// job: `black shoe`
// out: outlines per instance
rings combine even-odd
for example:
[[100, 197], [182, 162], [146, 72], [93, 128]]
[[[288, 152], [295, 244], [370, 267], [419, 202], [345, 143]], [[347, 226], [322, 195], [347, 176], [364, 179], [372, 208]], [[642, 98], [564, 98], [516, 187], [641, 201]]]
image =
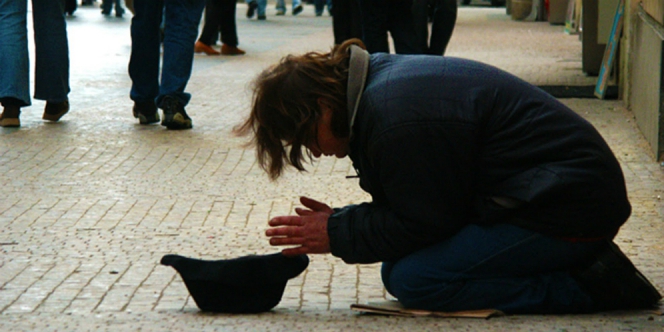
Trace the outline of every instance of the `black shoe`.
[[169, 129], [190, 129], [193, 127], [191, 119], [187, 114], [181, 102], [175, 98], [167, 96], [163, 99], [161, 107], [164, 113], [164, 117], [161, 123], [162, 126], [165, 126]]
[[154, 101], [147, 101], [145, 102], [134, 102], [133, 112], [133, 116], [139, 119], [139, 123], [143, 125], [155, 123], [159, 122], [160, 118]]
[[256, 1], [252, 1], [250, 2], [249, 2], [247, 11], [246, 16], [247, 18], [251, 18], [254, 16], [255, 10], [256, 10], [258, 6]]
[[76, 10], [78, 5], [77, 3], [77, 0], [66, 0], [65, 3], [65, 12], [71, 17]]
[[650, 283], [644, 275], [640, 273], [632, 263], [613, 242], [607, 240], [607, 247], [599, 252], [594, 262], [589, 266], [573, 273], [573, 277], [595, 302], [597, 311], [627, 309], [643, 309], [654, 308], [662, 297], [655, 287]]
[[293, 15], [297, 15], [303, 11], [303, 6], [301, 5], [299, 5], [293, 9]]
[[259, 20], [266, 20], [266, 15], [258, 15], [257, 18]]
[[7, 105], [3, 107], [3, 111], [0, 115], [0, 127], [20, 127], [20, 118], [19, 120], [20, 112], [20, 106], [12, 105]]
[[46, 120], [53, 121], [59, 121], [61, 117], [68, 113], [70, 106], [67, 99], [63, 102], [57, 103], [47, 101], [45, 107], [42, 119]]

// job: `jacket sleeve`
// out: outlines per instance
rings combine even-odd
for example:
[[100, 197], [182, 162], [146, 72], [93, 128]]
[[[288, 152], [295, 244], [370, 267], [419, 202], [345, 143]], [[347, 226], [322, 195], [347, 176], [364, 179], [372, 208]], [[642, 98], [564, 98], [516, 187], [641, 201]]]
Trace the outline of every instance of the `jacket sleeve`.
[[343, 259], [346, 263], [367, 263], [396, 260], [410, 253], [448, 238], [469, 223], [474, 189], [474, 173], [477, 144], [476, 126], [468, 122], [441, 120], [402, 124], [383, 133], [368, 143], [369, 175], [359, 175], [372, 177], [369, 181], [378, 185], [372, 189], [373, 202], [344, 207], [330, 217], [328, 221], [328, 232], [332, 254]]

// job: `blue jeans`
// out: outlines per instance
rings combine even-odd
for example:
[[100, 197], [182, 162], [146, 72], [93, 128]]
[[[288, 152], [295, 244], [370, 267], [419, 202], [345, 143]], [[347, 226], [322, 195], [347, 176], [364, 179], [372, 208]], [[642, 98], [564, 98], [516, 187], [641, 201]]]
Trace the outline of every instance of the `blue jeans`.
[[267, 0], [246, 0], [244, 1], [248, 4], [253, 1], [256, 1], [257, 5], [257, 7], [256, 12], [258, 16], [265, 16], [266, 14]]
[[[278, 10], [280, 9], [286, 11], [286, 7], [285, 0], [276, 0], [276, 9]], [[301, 0], [292, 0], [292, 8], [294, 9], [301, 4]]]
[[102, 12], [110, 15], [110, 14], [114, 4], [116, 13], [122, 15], [124, 12], [124, 8], [122, 7], [121, 0], [103, 0], [102, 3], [101, 8], [102, 6]]
[[331, 12], [332, 8], [332, 0], [315, 0], [314, 3], [315, 11], [316, 15], [322, 15], [323, 12], [326, 5], [327, 5], [328, 12], [332, 13]]
[[[34, 98], [57, 103], [65, 101], [70, 90], [69, 83], [69, 67], [68, 44], [63, 1], [43, 0], [32, 0], [32, 10], [35, 41], [35, 91]], [[27, 26], [27, 0], [0, 0], [0, 98], [14, 98], [20, 101], [21, 106], [31, 105], [29, 80], [30, 72], [28, 49]]]
[[[178, 99], [182, 105], [186, 105], [192, 96], [184, 91], [192, 72], [194, 47], [205, 2], [204, 0], [134, 0], [135, 14], [132, 19], [131, 27], [132, 49], [129, 65], [129, 74], [132, 80], [132, 86], [130, 94], [131, 99], [138, 102], [154, 100], [159, 107], [164, 97], [169, 96]], [[161, 73], [161, 85], [159, 81], [160, 49], [160, 25], [164, 17], [163, 63]]]
[[602, 242], [568, 242], [552, 238], [511, 225], [502, 224], [491, 226], [469, 225], [451, 238], [443, 242], [411, 254], [395, 262], [384, 262], [382, 268], [382, 277], [385, 288], [406, 307], [440, 311], [452, 311], [494, 308], [509, 313], [581, 313], [593, 310], [594, 304], [590, 298], [567, 272], [589, 260], [602, 248]]

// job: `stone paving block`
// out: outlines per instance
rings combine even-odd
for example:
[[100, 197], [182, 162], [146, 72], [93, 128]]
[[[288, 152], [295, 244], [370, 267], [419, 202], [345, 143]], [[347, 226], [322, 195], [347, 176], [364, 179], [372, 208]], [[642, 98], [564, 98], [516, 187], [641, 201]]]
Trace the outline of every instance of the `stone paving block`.
[[215, 201], [212, 206], [203, 223], [203, 226], [212, 227], [219, 227], [223, 226], [226, 222], [228, 216], [233, 207], [233, 202], [225, 201]]

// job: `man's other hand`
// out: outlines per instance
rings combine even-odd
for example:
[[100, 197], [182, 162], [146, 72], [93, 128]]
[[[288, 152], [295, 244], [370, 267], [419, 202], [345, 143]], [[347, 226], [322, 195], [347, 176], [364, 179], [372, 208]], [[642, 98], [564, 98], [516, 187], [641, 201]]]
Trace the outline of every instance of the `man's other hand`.
[[297, 215], [287, 216], [279, 216], [274, 218], [269, 221], [271, 228], [266, 231], [266, 235], [270, 238], [270, 244], [274, 246], [296, 246], [282, 250], [283, 255], [291, 256], [303, 254], [324, 253], [330, 253], [329, 238], [327, 232], [327, 224], [329, 216], [334, 212], [327, 204], [305, 197], [300, 197], [300, 202], [307, 208], [295, 208]]

